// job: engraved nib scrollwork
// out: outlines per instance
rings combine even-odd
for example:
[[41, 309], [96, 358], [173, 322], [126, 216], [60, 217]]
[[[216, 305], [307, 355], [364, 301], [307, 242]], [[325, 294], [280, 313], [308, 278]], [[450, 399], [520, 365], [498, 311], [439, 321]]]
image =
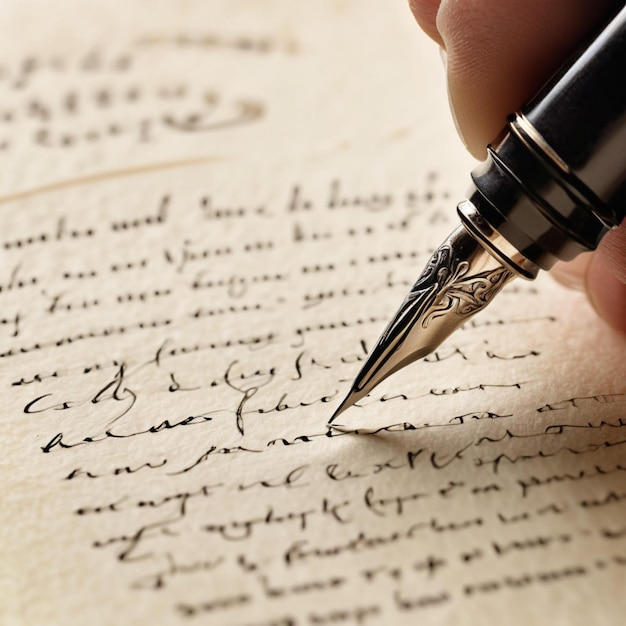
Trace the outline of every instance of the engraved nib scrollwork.
[[465, 276], [469, 269], [469, 264], [465, 263], [460, 264], [456, 275], [423, 321], [422, 327], [427, 328], [431, 320], [446, 314], [446, 312], [452, 310], [461, 317], [469, 317], [487, 305], [512, 276], [511, 272], [502, 267], [469, 276]]
[[485, 307], [514, 275], [486, 251], [463, 227], [459, 227], [432, 255], [421, 275], [413, 286], [396, 314], [382, 334], [356, 378], [351, 390], [332, 417], [329, 423], [347, 408], [365, 396], [377, 385], [390, 375], [414, 361], [428, 355], [470, 317]]

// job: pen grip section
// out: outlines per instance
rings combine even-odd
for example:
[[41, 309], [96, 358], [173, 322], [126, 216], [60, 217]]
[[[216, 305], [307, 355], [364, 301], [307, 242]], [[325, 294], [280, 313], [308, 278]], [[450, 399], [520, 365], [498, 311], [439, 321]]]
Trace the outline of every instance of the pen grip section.
[[510, 131], [496, 148], [489, 147], [487, 160], [472, 171], [473, 184], [468, 199], [485, 222], [529, 261], [542, 269], [549, 270], [557, 260], [569, 261], [583, 252], [595, 249], [608, 227], [596, 214], [586, 198], [563, 175], [551, 162], [549, 158], [540, 155], [515, 133]]

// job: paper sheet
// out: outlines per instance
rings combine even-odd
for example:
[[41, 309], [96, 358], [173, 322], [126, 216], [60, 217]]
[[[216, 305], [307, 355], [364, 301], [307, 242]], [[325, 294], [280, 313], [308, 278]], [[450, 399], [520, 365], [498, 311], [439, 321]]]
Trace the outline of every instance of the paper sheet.
[[237, 626], [310, 626], [326, 624], [621, 624], [626, 573], [625, 340], [598, 321], [581, 295], [564, 291], [544, 275], [534, 283], [518, 281], [432, 355], [392, 377], [340, 418], [344, 432], [325, 426], [370, 348], [432, 251], [456, 223], [454, 206], [463, 196], [472, 163], [453, 132], [436, 48], [420, 34], [403, 2], [254, 0], [197, 2], [5, 2], [0, 9], [0, 212], [2, 239], [0, 347], [1, 400], [0, 623], [9, 625], [210, 624]]

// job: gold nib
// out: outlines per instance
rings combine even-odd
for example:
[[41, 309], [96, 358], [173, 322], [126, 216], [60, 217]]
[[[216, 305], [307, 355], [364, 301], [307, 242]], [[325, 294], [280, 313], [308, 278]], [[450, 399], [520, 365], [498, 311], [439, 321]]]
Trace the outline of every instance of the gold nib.
[[350, 391], [329, 420], [329, 425], [343, 412], [364, 397], [384, 379], [416, 360], [427, 356], [455, 330], [477, 312], [486, 306], [500, 289], [515, 276], [481, 246], [461, 225], [450, 236], [434, 253], [392, 320], [380, 337], [356, 378]]

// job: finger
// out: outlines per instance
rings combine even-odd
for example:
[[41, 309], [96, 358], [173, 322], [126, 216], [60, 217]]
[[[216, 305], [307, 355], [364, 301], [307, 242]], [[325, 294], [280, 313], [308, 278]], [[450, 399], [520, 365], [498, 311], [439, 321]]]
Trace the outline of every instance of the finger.
[[580, 291], [586, 291], [586, 277], [589, 266], [594, 253], [590, 252], [581, 254], [572, 261], [568, 262], [557, 262], [550, 271], [550, 275], [559, 283], [568, 288]]
[[[614, 4], [614, 0], [597, 0], [593, 3], [586, 0], [487, 0], [441, 0], [436, 19], [436, 25], [447, 53], [448, 87], [452, 110], [460, 133], [470, 152], [478, 158], [484, 158], [486, 145], [495, 139], [505, 124], [507, 115], [519, 109], [558, 67], [596, 25], [600, 21], [606, 18], [607, 8]], [[419, 19], [428, 25], [435, 2], [413, 0], [413, 6]]]
[[598, 249], [593, 255], [587, 271], [585, 283], [590, 301], [600, 316], [612, 326], [617, 329], [626, 332], [626, 221], [619, 228], [608, 233], [602, 241]]
[[614, 328], [626, 333], [626, 221], [620, 228], [610, 232], [603, 239], [597, 251], [580, 255], [573, 262], [556, 264], [550, 274], [560, 283], [568, 287], [585, 291], [598, 314]]

